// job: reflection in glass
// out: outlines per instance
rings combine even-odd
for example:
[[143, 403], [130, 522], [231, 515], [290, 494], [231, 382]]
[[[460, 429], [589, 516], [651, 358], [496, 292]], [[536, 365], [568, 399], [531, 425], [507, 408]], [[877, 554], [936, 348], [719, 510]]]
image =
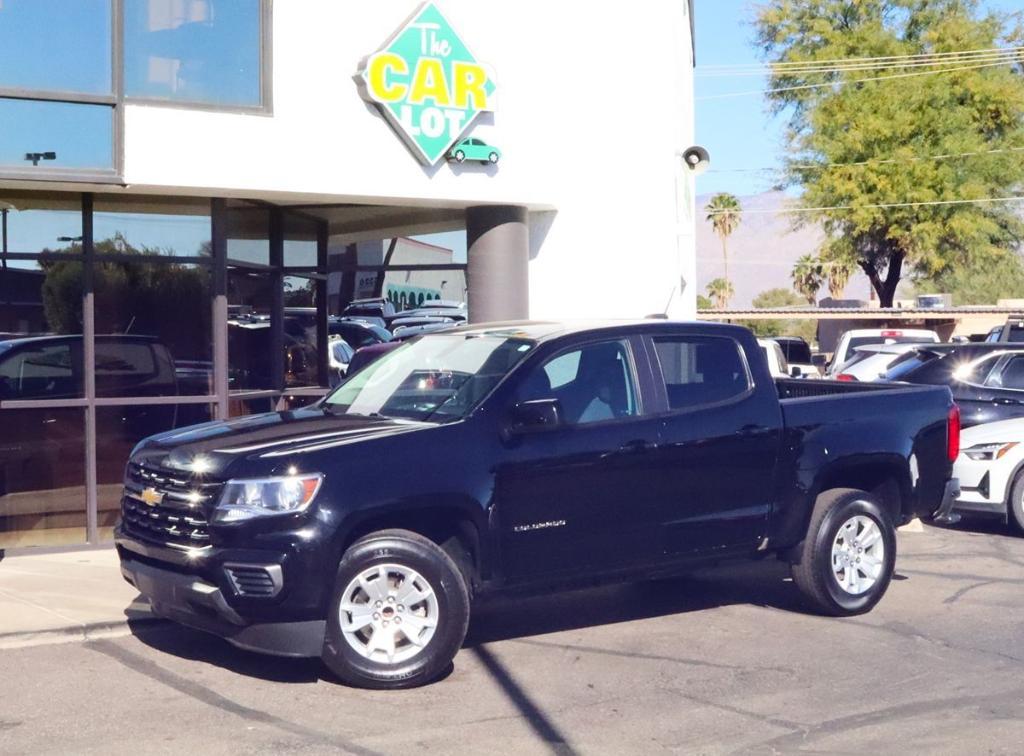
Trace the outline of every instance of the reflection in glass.
[[261, 0], [124, 0], [124, 21], [125, 88], [127, 96], [243, 106], [258, 106], [261, 102]]
[[[106, 105], [24, 100], [0, 99], [0, 165], [42, 171], [50, 169], [86, 169], [109, 170], [113, 168], [113, 107]], [[44, 157], [48, 152], [53, 154], [52, 160]]]
[[117, 519], [120, 507], [124, 469], [131, 451], [138, 442], [151, 435], [211, 420], [213, 416], [211, 405], [200, 404], [196, 405], [182, 405], [103, 407], [97, 408], [97, 441], [98, 519], [99, 535], [101, 540], [109, 540], [112, 536], [112, 529]]
[[232, 398], [229, 403], [229, 417], [236, 417], [260, 414], [276, 411], [277, 399], [273, 397], [261, 397], [263, 398], [247, 399]]
[[211, 297], [209, 270], [203, 266], [153, 262], [135, 261], [97, 262], [95, 270], [96, 388], [98, 396], [139, 396], [206, 395], [212, 392]]
[[111, 16], [110, 0], [7, 0], [0, 3], [0, 86], [7, 88], [103, 94], [112, 93]]
[[285, 387], [313, 386], [320, 385], [317, 354], [318, 342], [317, 338], [315, 296], [315, 279], [290, 276], [284, 278], [284, 291], [285, 313], [284, 321], [285, 359]]
[[227, 258], [231, 260], [268, 265], [270, 261], [270, 248], [269, 235], [270, 213], [268, 208], [238, 201], [228, 203], [227, 212]]
[[228, 325], [229, 387], [231, 391], [273, 388], [272, 365], [270, 347], [270, 315], [272, 295], [270, 277], [264, 272], [233, 268], [228, 269], [228, 296], [229, 316]]
[[150, 198], [97, 198], [94, 207], [94, 239], [97, 254], [110, 253], [136, 252], [153, 255], [211, 257], [211, 231], [210, 204], [208, 200]]
[[82, 215], [81, 210], [82, 204], [80, 196], [49, 193], [23, 193], [0, 190], [0, 253], [31, 253], [48, 252], [81, 253]]
[[284, 225], [283, 260], [285, 266], [312, 267], [317, 265], [317, 222], [292, 213], [285, 212], [283, 220]]
[[0, 446], [0, 549], [80, 543], [86, 541], [86, 523], [84, 413], [79, 409], [2, 409], [0, 413], [0, 423], [4, 424], [3, 442]]
[[22, 267], [0, 267], [0, 400], [57, 399], [81, 397], [83, 392], [82, 358], [82, 263], [75, 261], [30, 263], [17, 261]]

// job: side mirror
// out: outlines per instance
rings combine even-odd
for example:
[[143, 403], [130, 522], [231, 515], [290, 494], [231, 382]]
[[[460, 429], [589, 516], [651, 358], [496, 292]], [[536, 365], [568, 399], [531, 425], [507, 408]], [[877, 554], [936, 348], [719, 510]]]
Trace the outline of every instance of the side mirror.
[[790, 369], [790, 376], [793, 378], [802, 378], [803, 374], [800, 368], [796, 366], [792, 366]]
[[827, 356], [824, 354], [813, 354], [812, 357], [812, 364], [820, 369], [822, 369], [826, 367], [828, 363]]
[[506, 433], [510, 436], [556, 428], [562, 424], [562, 409], [560, 400], [551, 398], [527, 401], [518, 404], [512, 409], [509, 423], [506, 427]]

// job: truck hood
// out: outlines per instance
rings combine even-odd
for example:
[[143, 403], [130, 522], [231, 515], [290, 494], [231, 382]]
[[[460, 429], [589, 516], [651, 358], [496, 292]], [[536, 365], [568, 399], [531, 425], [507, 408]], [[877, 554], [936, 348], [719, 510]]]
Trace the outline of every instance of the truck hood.
[[137, 446], [132, 455], [132, 461], [195, 475], [219, 476], [229, 465], [241, 458], [258, 458], [266, 461], [268, 469], [288, 459], [334, 447], [435, 427], [436, 424], [390, 418], [340, 414], [314, 407], [294, 411], [269, 413], [213, 422], [170, 431], [147, 438]]

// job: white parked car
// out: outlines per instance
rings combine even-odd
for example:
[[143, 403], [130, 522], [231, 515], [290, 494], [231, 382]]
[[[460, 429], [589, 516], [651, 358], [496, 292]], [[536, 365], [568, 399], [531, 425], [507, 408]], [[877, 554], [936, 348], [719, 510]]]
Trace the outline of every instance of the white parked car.
[[916, 351], [921, 345], [910, 343], [900, 343], [896, 344], [876, 344], [858, 347], [854, 350], [854, 354], [842, 367], [842, 371], [834, 376], [837, 380], [844, 381], [874, 382], [884, 379], [888, 370], [906, 358], [907, 353]]
[[961, 436], [961, 451], [955, 464], [953, 476], [960, 480], [961, 493], [954, 507], [955, 512], [995, 514], [1005, 518], [1020, 530], [1024, 531], [1024, 462], [1024, 417], [975, 426], [964, 430]]
[[778, 343], [772, 339], [762, 338], [757, 341], [766, 357], [771, 375], [775, 378], [782, 378], [799, 377], [794, 375]]
[[916, 344], [939, 343], [940, 339], [934, 331], [921, 329], [860, 329], [848, 331], [841, 336], [834, 352], [833, 358], [825, 376], [832, 378], [843, 372], [843, 366], [852, 358], [855, 348], [875, 344], [899, 344], [903, 343]]

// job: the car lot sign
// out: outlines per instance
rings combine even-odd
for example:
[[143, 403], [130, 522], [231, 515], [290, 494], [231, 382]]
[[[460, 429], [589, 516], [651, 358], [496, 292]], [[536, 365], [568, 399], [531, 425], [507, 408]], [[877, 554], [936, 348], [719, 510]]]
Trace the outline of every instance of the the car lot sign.
[[433, 2], [427, 2], [421, 6], [384, 46], [361, 63], [358, 78], [364, 98], [378, 105], [392, 125], [425, 165], [435, 165], [481, 113], [494, 110], [495, 84], [488, 67], [477, 60]]

